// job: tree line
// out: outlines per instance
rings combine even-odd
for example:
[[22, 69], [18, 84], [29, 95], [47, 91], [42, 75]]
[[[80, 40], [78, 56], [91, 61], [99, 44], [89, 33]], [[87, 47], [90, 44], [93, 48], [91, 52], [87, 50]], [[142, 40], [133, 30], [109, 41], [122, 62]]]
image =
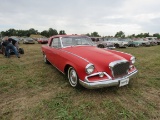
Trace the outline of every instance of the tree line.
[[[28, 37], [33, 34], [41, 35], [46, 37], [50, 37], [54, 35], [64, 35], [66, 34], [65, 30], [60, 30], [59, 33], [56, 29], [50, 28], [47, 30], [43, 30], [42, 32], [38, 32], [38, 30], [33, 29], [35, 28], [31, 28], [28, 30], [16, 30], [12, 28], [11, 29], [4, 31], [0, 32], [1, 33], [1, 37], [4, 36], [20, 36], [18, 37], [26, 36]], [[98, 34], [100, 33], [96, 32], [84, 34], [90, 37], [111, 37], [126, 38], [124, 37], [131, 38], [140, 38], [151, 37], [155, 37], [160, 38], [160, 34], [158, 33], [154, 33], [156, 34], [151, 35], [148, 33], [141, 33], [136, 35], [134, 34], [126, 36], [124, 32], [122, 31], [117, 32], [114, 36], [102, 36]]]
[[124, 37], [131, 38], [142, 38], [151, 37], [155, 37], [160, 38], [160, 34], [158, 33], [154, 33], [156, 34], [151, 35], [148, 33], [141, 33], [136, 35], [134, 34], [126, 36], [125, 35], [123, 31], [120, 31], [116, 33], [115, 36], [115, 37], [126, 38]]
[[37, 35], [41, 35], [47, 37], [48, 37], [55, 35], [59, 35], [57, 34], [62, 35], [66, 34], [64, 30], [60, 30], [58, 34], [58, 31], [56, 29], [50, 28], [47, 30], [41, 31], [43, 32], [38, 32], [38, 30], [33, 29], [35, 28], [31, 28], [28, 30], [19, 30], [11, 29], [4, 31], [1, 32], [1, 36], [20, 36], [18, 37], [27, 36], [28, 37], [33, 34]]

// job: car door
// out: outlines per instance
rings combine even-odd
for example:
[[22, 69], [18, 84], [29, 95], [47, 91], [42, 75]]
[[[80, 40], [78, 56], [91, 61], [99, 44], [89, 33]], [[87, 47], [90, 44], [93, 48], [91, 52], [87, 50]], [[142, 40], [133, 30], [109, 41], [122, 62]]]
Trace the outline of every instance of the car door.
[[48, 54], [48, 59], [54, 66], [58, 68], [57, 64], [60, 59], [59, 50], [60, 52], [61, 46], [60, 39], [58, 38], [53, 38], [51, 41], [50, 47], [51, 47], [49, 54], [48, 52], [49, 56]]

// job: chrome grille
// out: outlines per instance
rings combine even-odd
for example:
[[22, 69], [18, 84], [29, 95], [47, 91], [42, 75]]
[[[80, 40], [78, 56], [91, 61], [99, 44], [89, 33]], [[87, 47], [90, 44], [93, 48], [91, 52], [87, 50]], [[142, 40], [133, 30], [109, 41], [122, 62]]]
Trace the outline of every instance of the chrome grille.
[[112, 65], [114, 66], [110, 66], [112, 73], [113, 77], [117, 78], [118, 77], [125, 75], [126, 75], [129, 69], [129, 62], [127, 61], [123, 62], [125, 61], [121, 62], [118, 62], [114, 64]]

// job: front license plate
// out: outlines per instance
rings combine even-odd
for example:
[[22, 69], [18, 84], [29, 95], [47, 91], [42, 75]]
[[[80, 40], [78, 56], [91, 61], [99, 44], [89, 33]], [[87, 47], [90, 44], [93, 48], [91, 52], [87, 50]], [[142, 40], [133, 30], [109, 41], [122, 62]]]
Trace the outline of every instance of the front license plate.
[[126, 85], [129, 83], [129, 78], [127, 78], [125, 79], [120, 81], [119, 87]]

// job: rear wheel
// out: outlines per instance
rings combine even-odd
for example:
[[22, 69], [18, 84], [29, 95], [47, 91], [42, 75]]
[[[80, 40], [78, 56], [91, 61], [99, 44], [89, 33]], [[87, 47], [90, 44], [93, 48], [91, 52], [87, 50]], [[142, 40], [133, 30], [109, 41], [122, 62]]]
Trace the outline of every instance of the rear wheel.
[[23, 48], [19, 48], [19, 52], [20, 54], [24, 54], [24, 49]]
[[104, 48], [104, 45], [100, 44], [96, 47], [100, 48]]
[[49, 60], [48, 62], [46, 55], [44, 54], [43, 54], [43, 59], [46, 64], [49, 64]]
[[6, 51], [5, 53], [6, 50], [4, 46], [2, 48], [2, 54], [5, 56], [7, 56]]
[[145, 43], [141, 43], [143, 44], [141, 45], [146, 47], [146, 44]]
[[80, 86], [79, 82], [79, 78], [77, 74], [75, 69], [73, 67], [69, 67], [68, 72], [68, 78], [69, 82], [72, 87], [77, 88]]

